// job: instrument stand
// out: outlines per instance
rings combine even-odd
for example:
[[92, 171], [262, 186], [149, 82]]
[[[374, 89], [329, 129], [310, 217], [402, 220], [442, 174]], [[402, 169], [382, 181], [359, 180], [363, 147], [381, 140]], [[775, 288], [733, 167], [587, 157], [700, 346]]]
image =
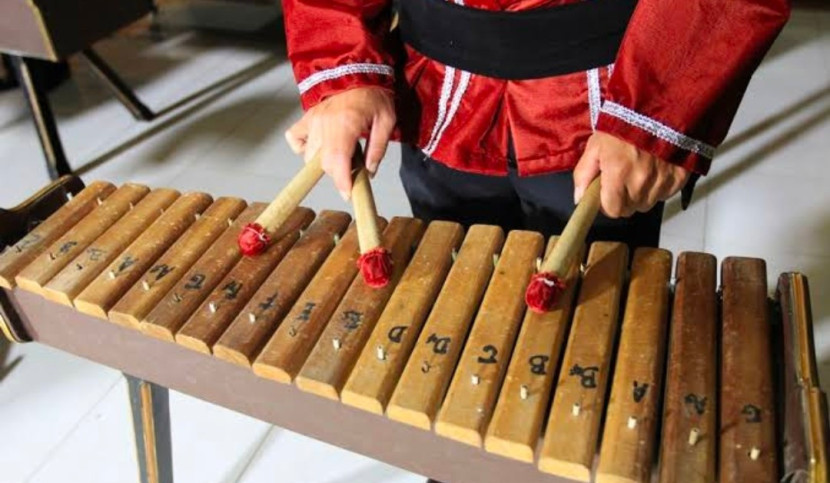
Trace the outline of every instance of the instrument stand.
[[128, 385], [128, 391], [134, 430], [136, 453], [139, 469], [141, 483], [173, 483], [172, 460], [172, 453], [169, 406], [169, 392], [167, 388], [132, 376], [124, 373]]
[[[32, 58], [10, 55], [14, 72], [25, 95], [46, 159], [50, 179], [55, 180], [72, 172], [65, 154], [43, 80], [32, 67]], [[137, 121], [151, 121], [158, 116], [138, 99], [130, 87], [126, 85], [113, 69], [89, 47], [80, 53], [91, 66], [93, 71], [101, 78], [118, 100], [127, 108]]]

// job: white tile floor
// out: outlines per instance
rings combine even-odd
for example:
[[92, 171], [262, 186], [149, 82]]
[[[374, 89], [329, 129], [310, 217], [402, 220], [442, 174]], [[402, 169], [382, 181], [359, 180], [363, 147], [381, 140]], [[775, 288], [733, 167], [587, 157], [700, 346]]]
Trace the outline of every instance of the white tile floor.
[[[82, 64], [74, 64], [74, 77], [51, 95], [68, 156], [87, 180], [131, 181], [264, 200], [271, 198], [299, 164], [283, 140], [282, 133], [300, 114], [293, 79], [277, 41], [241, 40], [215, 32], [233, 22], [236, 29], [262, 25], [262, 16], [257, 14], [211, 26], [212, 32], [185, 30], [180, 27], [217, 17], [175, 8], [162, 14], [162, 35], [136, 30], [98, 45], [99, 50], [154, 109], [164, 109], [190, 94], [247, 69], [260, 75], [236, 80], [150, 124], [136, 123]], [[733, 254], [766, 258], [770, 278], [785, 270], [799, 270], [810, 276], [818, 355], [824, 388], [830, 388], [830, 188], [830, 10], [798, 9], [753, 80], [732, 129], [710, 175], [701, 182], [693, 206], [681, 213], [676, 202], [668, 205], [661, 244], [674, 251], [704, 250], [722, 257]], [[117, 372], [42, 346], [12, 346], [0, 361], [0, 421], [0, 482], [137, 482], [124, 378]], [[180, 482], [415, 482], [423, 478], [179, 394], [171, 393], [176, 480]], [[47, 182], [39, 145], [18, 91], [0, 93], [0, 206], [13, 206]], [[397, 177], [398, 153], [392, 149], [374, 185], [385, 216], [410, 213]], [[327, 181], [313, 191], [308, 204], [313, 208], [345, 208]]]

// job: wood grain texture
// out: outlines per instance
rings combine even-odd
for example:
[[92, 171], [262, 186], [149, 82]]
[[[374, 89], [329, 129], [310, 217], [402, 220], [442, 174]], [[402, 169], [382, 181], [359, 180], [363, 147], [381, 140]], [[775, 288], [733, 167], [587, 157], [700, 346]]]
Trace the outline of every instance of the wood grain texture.
[[504, 242], [504, 233], [497, 226], [473, 225], [469, 229], [452, 268], [421, 333], [388, 405], [387, 414], [389, 418], [424, 429], [430, 430], [452, 376], [470, 325], [478, 308], [494, 269], [493, 256], [499, 253]]
[[243, 257], [222, 280], [178, 332], [175, 338], [177, 343], [210, 355], [212, 347], [263, 282], [300, 237], [300, 231], [305, 229], [312, 221], [315, 215], [310, 209], [299, 207], [293, 212], [278, 229], [269, 245], [264, 252], [254, 257]]
[[655, 453], [660, 405], [667, 339], [672, 254], [665, 250], [639, 247], [634, 254], [627, 297], [609, 402], [606, 412], [600, 456], [596, 477], [596, 482], [650, 482]]
[[140, 278], [163, 252], [173, 244], [178, 238], [212, 202], [212, 197], [203, 193], [187, 193], [178, 199], [151, 225], [134, 241], [88, 286], [73, 300], [77, 310], [102, 319], [107, 319], [107, 313], [112, 307]]
[[599, 428], [603, 413], [610, 368], [619, 322], [619, 307], [628, 257], [627, 248], [624, 244], [609, 242], [595, 242], [591, 246], [565, 353], [559, 375], [550, 416], [546, 428], [538, 465], [541, 471], [582, 481], [589, 481], [599, 437]]
[[169, 189], [161, 188], [153, 190], [141, 199], [135, 206], [71, 261], [43, 287], [43, 296], [52, 301], [71, 306], [75, 297], [88, 285], [114, 260], [122, 253], [125, 248], [151, 225], [179, 196], [179, 192]]
[[777, 468], [777, 448], [775, 434], [775, 415], [771, 358], [770, 323], [767, 293], [766, 263], [759, 259], [730, 257], [723, 260], [721, 272], [722, 288], [722, 318], [721, 341], [719, 480], [723, 482], [773, 482], [779, 480]]
[[537, 258], [543, 255], [544, 239], [538, 232], [510, 231], [490, 283], [472, 327], [446, 396], [436, 420], [435, 429], [437, 434], [474, 446], [481, 446], [510, 358], [516, 336], [526, 308], [523, 295], [531, 276], [535, 272]]
[[661, 481], [708, 482], [715, 480], [717, 425], [717, 328], [718, 324], [716, 292], [716, 259], [709, 254], [687, 252], [680, 255], [677, 262], [675, 294], [670, 329], [668, 357], [659, 471]]
[[229, 227], [163, 298], [141, 323], [140, 328], [143, 333], [171, 342], [175, 340], [175, 335], [192, 314], [239, 260], [242, 256], [238, 246], [237, 238], [240, 230], [255, 219], [266, 206], [262, 203], [253, 203], [246, 208], [233, 223], [228, 220]]
[[0, 255], [0, 287], [10, 289], [16, 285], [15, 278], [22, 270], [42, 253], [61, 236], [63, 235], [99, 205], [99, 200], [104, 200], [116, 189], [111, 183], [97, 181], [92, 183], [61, 207], [51, 216], [32, 230], [15, 244], [6, 248]]
[[216, 357], [249, 368], [262, 348], [274, 332], [283, 318], [335, 246], [335, 239], [344, 233], [348, 226], [351, 218], [347, 213], [331, 211], [323, 211], [262, 285], [214, 346], [213, 353]]
[[213, 203], [167, 252], [158, 259], [142, 278], [141, 282], [134, 285], [108, 313], [108, 320], [138, 330], [141, 322], [162, 299], [216, 240], [222, 233], [229, 229], [229, 222], [233, 220], [248, 206], [243, 200], [236, 198], [220, 198]]
[[62, 270], [77, 257], [91, 244], [134, 207], [150, 190], [147, 186], [132, 184], [126, 184], [114, 192], [99, 206], [85, 217], [76, 225], [57, 240], [45, 251], [19, 274], [16, 278], [18, 285], [22, 288], [43, 295], [43, 287]]
[[[416, 245], [423, 234], [424, 229], [423, 222], [417, 219], [397, 217], [392, 219], [383, 233], [383, 246], [391, 252], [393, 263], [393, 273], [389, 283], [384, 288], [374, 289], [366, 284], [362, 277], [358, 277], [353, 283], [337, 308], [295, 380], [296, 385], [302, 390], [338, 400], [339, 394], [376, 322], [401, 278]], [[335, 340], [339, 341], [339, 347], [335, 347]]]
[[411, 261], [375, 327], [358, 360], [341, 394], [343, 403], [382, 415], [425, 320], [437, 297], [452, 263], [452, 253], [460, 246], [464, 232], [460, 224], [450, 222], [436, 221], [430, 223]]
[[[550, 311], [542, 313], [526, 311], [500, 394], [485, 439], [485, 447], [487, 451], [532, 464], [549, 405], [553, 383], [562, 351], [566, 334], [570, 324], [579, 274], [578, 265], [584, 259], [584, 247], [565, 277], [566, 288]], [[548, 243], [548, 255], [558, 238], [553, 236]]]
[[[257, 358], [252, 367], [256, 375], [280, 382], [289, 383], [293, 381], [318, 339], [321, 333], [357, 274], [357, 261], [360, 254], [356, 227], [353, 223], [289, 312], [280, 326]], [[379, 218], [379, 226], [383, 228], [387, 225], [385, 220]]]

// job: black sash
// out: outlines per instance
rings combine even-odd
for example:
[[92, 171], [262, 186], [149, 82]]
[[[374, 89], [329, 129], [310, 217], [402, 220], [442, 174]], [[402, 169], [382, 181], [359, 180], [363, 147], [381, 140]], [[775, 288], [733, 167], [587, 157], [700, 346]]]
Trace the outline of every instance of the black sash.
[[489, 11], [461, 6], [450, 0], [399, 0], [401, 39], [420, 53], [445, 65], [490, 77], [516, 80], [548, 77], [582, 71], [613, 63], [637, 0], [587, 0], [558, 7], [515, 12]]

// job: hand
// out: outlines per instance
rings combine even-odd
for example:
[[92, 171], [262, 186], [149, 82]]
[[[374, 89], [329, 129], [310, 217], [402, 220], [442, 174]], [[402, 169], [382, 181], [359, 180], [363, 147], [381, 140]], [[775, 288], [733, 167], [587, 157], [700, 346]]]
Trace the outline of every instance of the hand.
[[307, 111], [302, 118], [284, 134], [292, 150], [299, 155], [303, 153], [306, 163], [321, 149], [321, 167], [333, 180], [336, 187], [345, 200], [349, 199], [352, 185], [351, 170], [353, 157], [357, 143], [363, 133], [369, 132], [366, 154], [366, 168], [374, 175], [385, 152], [396, 122], [393, 94], [385, 89], [373, 87], [351, 89], [332, 96]]
[[682, 167], [664, 161], [644, 151], [629, 143], [607, 133], [595, 132], [589, 139], [585, 150], [574, 171], [575, 202], [579, 201], [587, 187], [597, 176], [601, 176], [601, 209], [609, 218], [629, 217], [637, 211], [647, 213], [657, 202], [666, 200], [683, 188], [691, 173]]

